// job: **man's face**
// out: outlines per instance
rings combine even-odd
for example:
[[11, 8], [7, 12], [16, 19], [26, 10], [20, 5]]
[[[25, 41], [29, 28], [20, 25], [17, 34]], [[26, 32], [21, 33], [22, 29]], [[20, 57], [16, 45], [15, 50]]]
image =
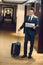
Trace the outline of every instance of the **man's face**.
[[30, 16], [34, 15], [34, 11], [33, 10], [29, 10], [29, 16]]

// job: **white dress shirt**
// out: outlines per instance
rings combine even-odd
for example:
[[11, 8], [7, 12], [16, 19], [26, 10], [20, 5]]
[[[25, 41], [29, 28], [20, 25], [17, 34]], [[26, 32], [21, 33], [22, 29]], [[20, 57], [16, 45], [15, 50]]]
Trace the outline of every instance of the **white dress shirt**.
[[29, 15], [29, 20], [31, 16], [31, 21], [32, 19], [34, 16], [34, 15], [30, 16]]

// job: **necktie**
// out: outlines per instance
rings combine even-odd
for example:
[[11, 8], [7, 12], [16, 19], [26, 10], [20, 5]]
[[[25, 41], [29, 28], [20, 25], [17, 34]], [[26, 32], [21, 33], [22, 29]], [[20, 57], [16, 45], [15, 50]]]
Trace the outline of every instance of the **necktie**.
[[31, 20], [31, 15], [30, 17], [30, 22]]
[[29, 23], [31, 20], [31, 15], [29, 18]]

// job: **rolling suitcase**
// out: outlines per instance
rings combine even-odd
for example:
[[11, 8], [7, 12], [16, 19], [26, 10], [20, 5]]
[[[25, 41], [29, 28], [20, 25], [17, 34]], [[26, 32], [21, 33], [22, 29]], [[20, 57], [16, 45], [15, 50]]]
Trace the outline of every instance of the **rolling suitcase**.
[[15, 42], [17, 43], [12, 43], [11, 50], [11, 55], [12, 57], [19, 56], [20, 52], [20, 46], [21, 48], [20, 42]]

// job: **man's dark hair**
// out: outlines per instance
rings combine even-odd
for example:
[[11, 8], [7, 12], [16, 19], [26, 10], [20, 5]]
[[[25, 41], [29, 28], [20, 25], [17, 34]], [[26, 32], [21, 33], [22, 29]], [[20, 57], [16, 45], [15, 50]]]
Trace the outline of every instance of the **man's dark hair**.
[[34, 11], [36, 10], [32, 7], [29, 9]]

